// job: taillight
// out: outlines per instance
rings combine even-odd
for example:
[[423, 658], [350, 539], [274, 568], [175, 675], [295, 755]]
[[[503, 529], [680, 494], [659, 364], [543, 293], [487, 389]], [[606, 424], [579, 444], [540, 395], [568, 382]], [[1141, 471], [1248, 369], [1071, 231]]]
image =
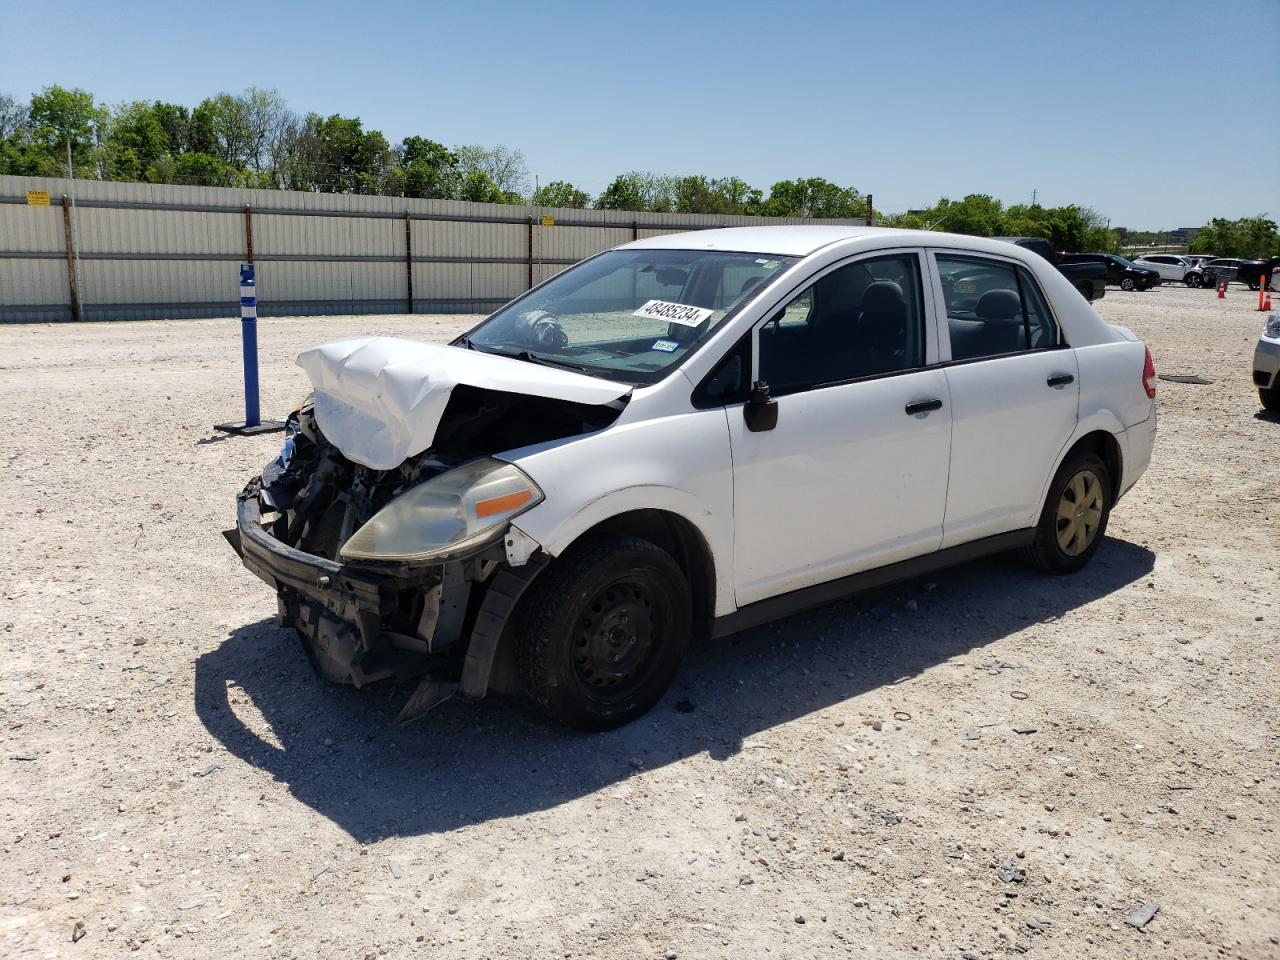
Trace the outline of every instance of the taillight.
[[1149, 348], [1145, 348], [1145, 357], [1142, 378], [1143, 386], [1147, 396], [1152, 399], [1156, 398], [1157, 386], [1157, 377], [1152, 355]]

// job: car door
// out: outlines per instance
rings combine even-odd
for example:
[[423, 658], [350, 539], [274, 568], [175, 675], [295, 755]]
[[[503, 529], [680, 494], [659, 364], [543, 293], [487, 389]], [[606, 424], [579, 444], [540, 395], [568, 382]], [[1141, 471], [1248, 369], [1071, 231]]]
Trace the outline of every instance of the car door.
[[940, 326], [952, 415], [952, 446], [942, 548], [1033, 525], [1050, 472], [1074, 430], [1078, 414], [1078, 370], [1074, 351], [1066, 344], [1044, 294], [1030, 269], [1012, 260], [962, 252], [939, 251], [932, 254], [937, 302], [945, 320]]
[[735, 593], [739, 606], [938, 549], [946, 494], [951, 414], [945, 373], [935, 366], [936, 340], [925, 290], [923, 254], [917, 250], [896, 250], [853, 259], [824, 270], [752, 332], [753, 381], [767, 381], [778, 417], [772, 429], [751, 430], [741, 403], [728, 408], [734, 481]]

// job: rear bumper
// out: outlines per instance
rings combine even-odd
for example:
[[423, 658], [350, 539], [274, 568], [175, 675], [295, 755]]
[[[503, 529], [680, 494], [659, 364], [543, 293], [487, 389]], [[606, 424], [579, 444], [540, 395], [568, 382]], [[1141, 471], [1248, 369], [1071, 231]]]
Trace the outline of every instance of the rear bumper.
[[1256, 386], [1266, 389], [1274, 389], [1280, 386], [1280, 340], [1261, 336], [1255, 349], [1253, 361], [1253, 381]]
[[1157, 431], [1157, 414], [1153, 403], [1150, 417], [1146, 420], [1131, 426], [1118, 435], [1122, 459], [1122, 474], [1117, 499], [1129, 491], [1150, 465]]

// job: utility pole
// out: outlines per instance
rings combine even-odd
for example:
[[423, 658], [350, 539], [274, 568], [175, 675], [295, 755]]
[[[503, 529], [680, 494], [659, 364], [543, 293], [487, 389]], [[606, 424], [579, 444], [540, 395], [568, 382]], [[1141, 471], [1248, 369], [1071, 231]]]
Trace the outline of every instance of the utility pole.
[[1032, 197], [1031, 206], [1036, 206], [1037, 202], [1037, 194], [1038, 192], [1036, 188], [1033, 188], [1033, 195]]

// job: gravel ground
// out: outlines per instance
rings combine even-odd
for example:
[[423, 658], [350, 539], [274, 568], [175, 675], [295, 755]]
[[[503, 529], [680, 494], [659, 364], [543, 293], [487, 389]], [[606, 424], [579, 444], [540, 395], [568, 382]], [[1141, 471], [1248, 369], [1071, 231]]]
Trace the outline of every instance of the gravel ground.
[[[239, 564], [218, 533], [233, 522], [234, 493], [275, 452], [279, 436], [221, 440], [209, 425], [238, 416], [239, 326], [236, 320], [0, 327], [0, 420], [4, 433], [0, 528], [11, 558], [0, 572], [0, 955], [8, 957], [797, 957], [1279, 957], [1280, 843], [1277, 839], [1277, 575], [1280, 571], [1280, 419], [1260, 415], [1248, 365], [1261, 320], [1250, 294], [1163, 288], [1147, 294], [1109, 293], [1098, 309], [1148, 340], [1162, 372], [1204, 374], [1212, 385], [1160, 384], [1161, 428], [1153, 467], [1113, 515], [1108, 542], [1085, 573], [1050, 580], [999, 557], [821, 609], [696, 650], [670, 695], [646, 718], [610, 734], [583, 737], [550, 729], [518, 701], [452, 702], [407, 729], [389, 725], [406, 690], [335, 688], [316, 679], [293, 636], [274, 625], [275, 598]], [[469, 317], [277, 319], [261, 323], [264, 412], [286, 412], [308, 389], [291, 357], [314, 342], [374, 331], [439, 340], [469, 324]], [[1160, 908], [1141, 930], [1125, 919], [1147, 902]]]

